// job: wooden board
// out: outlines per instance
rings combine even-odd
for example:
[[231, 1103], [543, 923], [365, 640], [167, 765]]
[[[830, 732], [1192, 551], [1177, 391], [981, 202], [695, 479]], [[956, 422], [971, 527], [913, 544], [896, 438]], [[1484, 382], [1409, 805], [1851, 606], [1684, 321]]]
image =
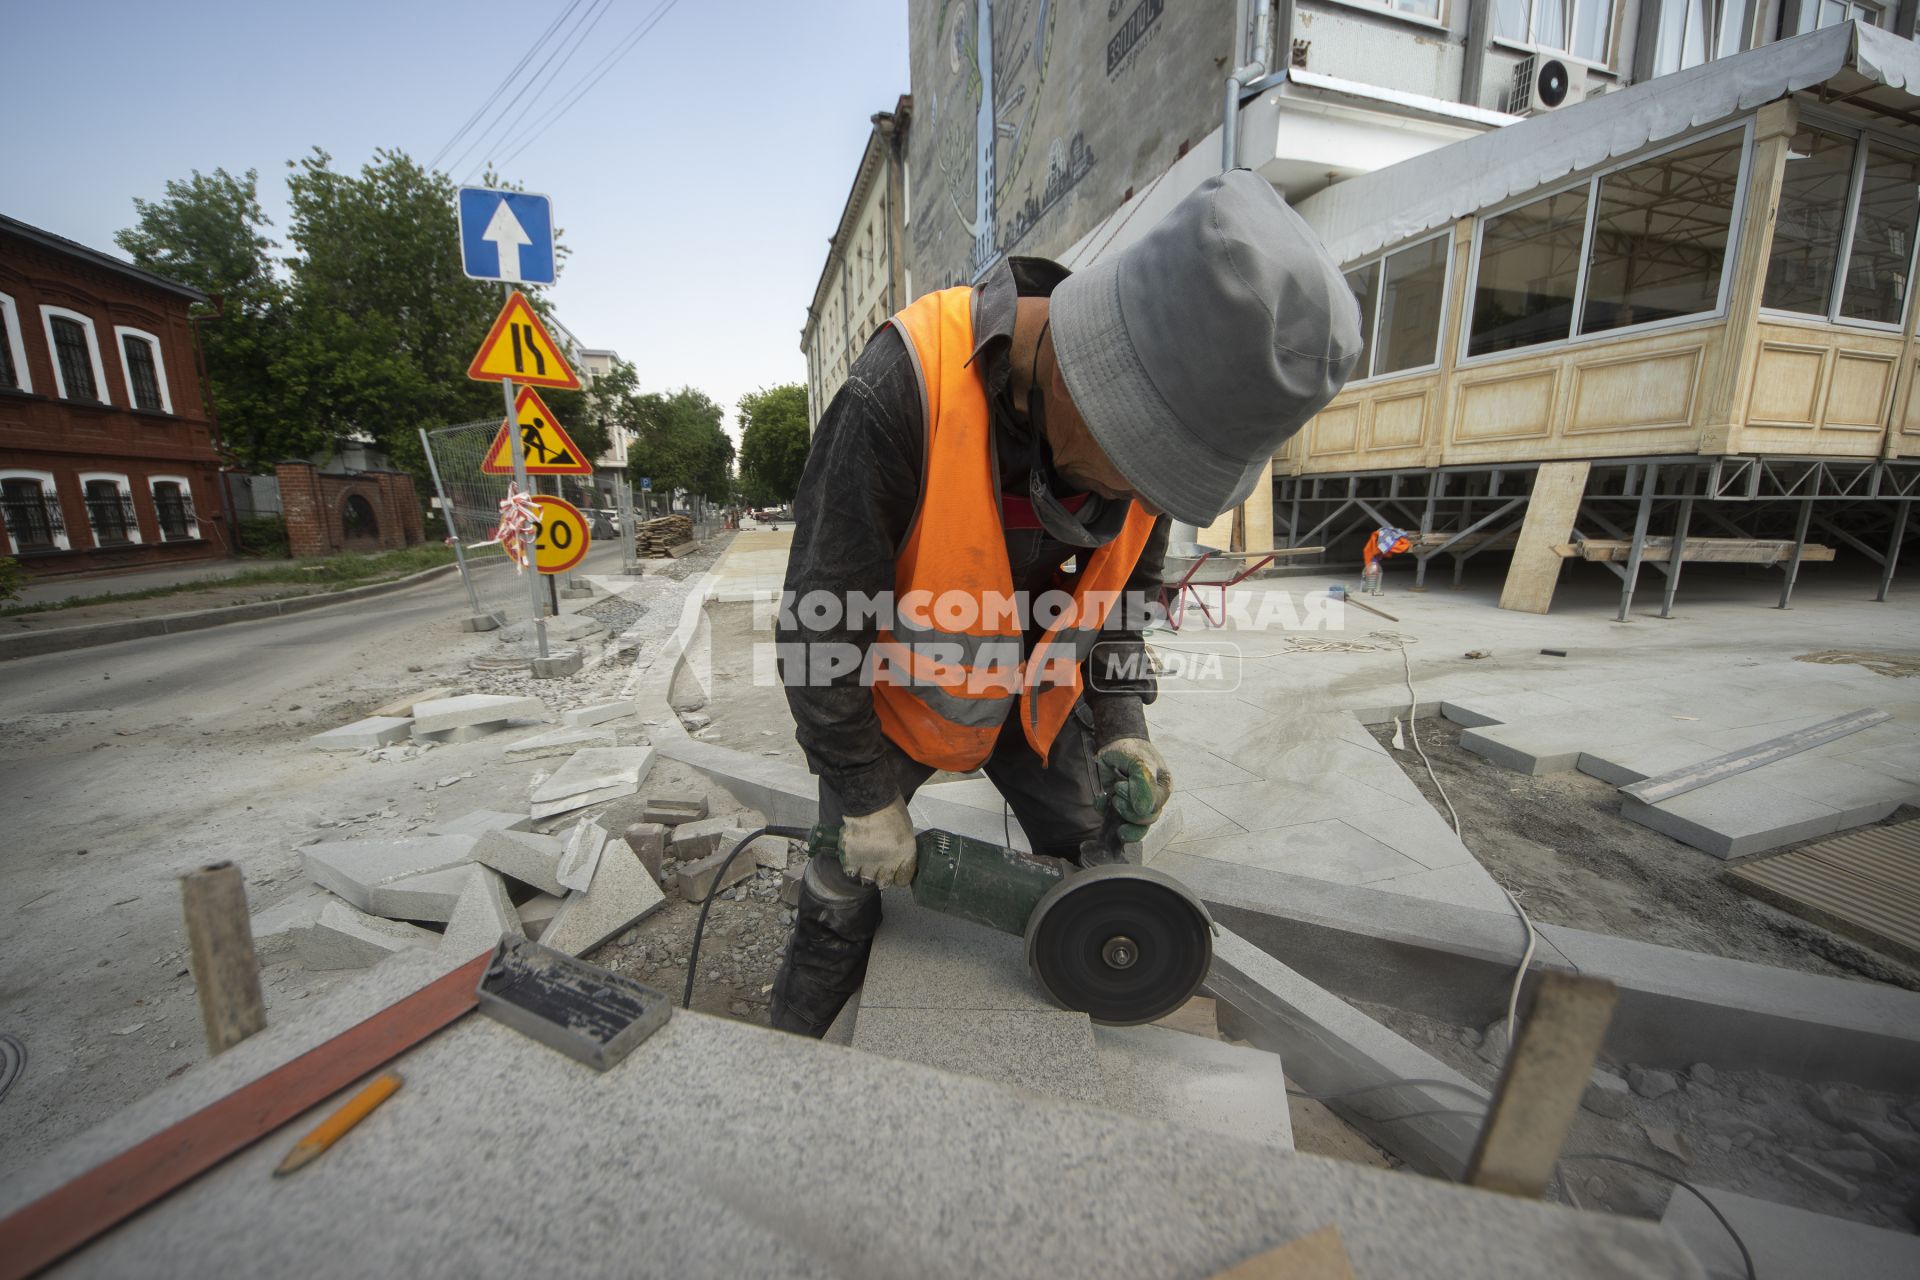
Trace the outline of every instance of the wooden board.
[[1337, 1227], [1329, 1226], [1245, 1260], [1216, 1275], [1215, 1280], [1355, 1280], [1355, 1275]]
[[1788, 757], [1889, 720], [1892, 714], [1881, 710], [1861, 709], [1694, 764], [1621, 787], [1620, 791], [1650, 806], [1721, 780]]
[[1584, 461], [1543, 463], [1538, 470], [1498, 606], [1503, 609], [1543, 614], [1549, 611], [1562, 563], [1554, 548], [1565, 541], [1571, 533], [1587, 483], [1590, 464]]
[[489, 960], [490, 951], [432, 982], [339, 1035], [218, 1100], [0, 1220], [0, 1280], [17, 1280], [31, 1276], [382, 1066], [475, 1007], [478, 981]]
[[[1735, 563], [1772, 564], [1791, 559], [1794, 545], [1793, 540], [1767, 540], [1696, 538], [1689, 536], [1682, 557], [1684, 563]], [[1553, 548], [1554, 554], [1562, 558], [1577, 558], [1592, 562], [1627, 562], [1631, 557], [1631, 542], [1627, 540], [1591, 539], [1586, 541], [1560, 544]], [[1672, 540], [1667, 537], [1649, 537], [1644, 540], [1642, 563], [1663, 563], [1671, 560]], [[1803, 549], [1801, 561], [1832, 561], [1837, 557], [1834, 547], [1809, 542]]]
[[1727, 870], [1727, 877], [1736, 887], [1813, 922], [1860, 941], [1910, 963], [1920, 963], [1920, 820], [1886, 826], [1870, 827]]

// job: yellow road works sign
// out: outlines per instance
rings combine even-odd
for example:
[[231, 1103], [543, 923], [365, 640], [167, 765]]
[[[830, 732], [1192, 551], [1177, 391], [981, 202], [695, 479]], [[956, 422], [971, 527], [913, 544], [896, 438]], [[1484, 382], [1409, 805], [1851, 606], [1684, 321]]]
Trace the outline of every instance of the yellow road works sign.
[[[581, 511], [561, 498], [547, 495], [535, 495], [532, 499], [539, 509], [539, 529], [535, 542], [535, 569], [542, 574], [564, 573], [577, 565], [584, 557], [590, 547], [591, 537], [586, 520]], [[508, 556], [521, 563], [522, 551], [518, 541], [504, 544]]]
[[[525, 455], [526, 471], [531, 475], [592, 474], [593, 466], [531, 387], [520, 390], [516, 398], [516, 419]], [[508, 424], [504, 420], [482, 464], [482, 470], [488, 474], [514, 475]]]
[[573, 390], [581, 387], [579, 381], [523, 294], [513, 291], [470, 366], [468, 376], [476, 380], [495, 381], [512, 380], [520, 383]]

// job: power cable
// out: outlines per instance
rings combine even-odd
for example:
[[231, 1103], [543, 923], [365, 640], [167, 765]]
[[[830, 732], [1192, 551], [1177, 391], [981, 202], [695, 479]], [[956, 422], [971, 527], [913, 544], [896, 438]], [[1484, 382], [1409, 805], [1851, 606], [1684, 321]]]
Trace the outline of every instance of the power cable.
[[0, 1100], [4, 1098], [23, 1073], [28, 1059], [28, 1052], [23, 1042], [11, 1033], [0, 1032]]
[[1716, 1205], [1695, 1185], [1680, 1177], [1648, 1164], [1628, 1158], [1606, 1153], [1568, 1153], [1560, 1156], [1559, 1160], [1601, 1160], [1625, 1165], [1669, 1181], [1698, 1198], [1720, 1223], [1732, 1239], [1742, 1258], [1747, 1280], [1757, 1280], [1755, 1265], [1752, 1256], [1739, 1233]]
[[588, 77], [575, 93], [515, 140], [519, 144], [501, 159], [501, 165], [510, 163], [549, 127], [560, 119], [604, 78], [663, 18], [679, 0], [664, 0], [629, 36], [621, 41], [588, 72]]
[[[574, 20], [572, 31], [563, 34], [548, 52], [546, 57], [484, 129], [474, 135], [471, 141], [447, 166], [450, 171], [461, 169], [469, 155], [479, 148], [484, 159], [487, 143], [513, 114], [515, 108], [533, 86], [543, 76], [564, 47], [580, 33], [591, 15], [604, 12], [605, 5], [611, 0], [589, 0], [589, 9]], [[516, 126], [520, 117], [515, 115], [509, 128]], [[521, 117], [532, 107], [530, 102], [527, 108], [522, 108]]]
[[[535, 111], [544, 109], [541, 101], [559, 80], [562, 72], [583, 46], [588, 37], [610, 10], [611, 0], [605, 0], [598, 11], [578, 34], [561, 59], [535, 91], [519, 115], [506, 125], [493, 145], [493, 151], [502, 152], [516, 143], [522, 135], [520, 131], [523, 124]], [[558, 92], [563, 98], [570, 90], [570, 86], [563, 86]], [[480, 162], [485, 162], [488, 158], [484, 152]]]
[[426, 167], [430, 170], [437, 168], [439, 162], [459, 141], [494, 103], [526, 66], [564, 20], [583, 0], [572, 0], [540, 37], [530, 45], [518, 61], [487, 98], [435, 154]]
[[725, 879], [725, 874], [735, 858], [756, 839], [764, 835], [773, 835], [793, 839], [808, 839], [810, 831], [803, 828], [771, 825], [765, 825], [753, 831], [739, 841], [720, 865], [701, 902], [701, 909], [693, 933], [682, 1005], [683, 1009], [689, 1007], [694, 988], [700, 949], [711, 905]]

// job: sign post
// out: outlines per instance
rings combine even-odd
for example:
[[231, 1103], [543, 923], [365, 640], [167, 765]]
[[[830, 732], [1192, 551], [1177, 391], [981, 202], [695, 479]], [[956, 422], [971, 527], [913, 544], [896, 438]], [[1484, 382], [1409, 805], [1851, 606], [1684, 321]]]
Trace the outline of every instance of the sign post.
[[[535, 542], [538, 528], [530, 528], [524, 535], [522, 554], [529, 584], [531, 613], [536, 635], [538, 657], [545, 659], [549, 656], [549, 651], [539, 574], [531, 569], [535, 559]], [[521, 493], [530, 493], [524, 445], [519, 430], [508, 430], [515, 484]], [[516, 415], [514, 383], [509, 377], [501, 380], [507, 423], [514, 424]], [[509, 299], [509, 306], [514, 292], [511, 285], [503, 285]]]

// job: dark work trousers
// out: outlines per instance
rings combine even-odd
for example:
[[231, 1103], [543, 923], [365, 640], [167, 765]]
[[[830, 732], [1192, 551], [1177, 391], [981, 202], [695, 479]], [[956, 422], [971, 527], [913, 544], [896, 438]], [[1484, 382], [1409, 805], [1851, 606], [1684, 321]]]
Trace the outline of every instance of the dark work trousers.
[[[803, 879], [794, 927], [771, 993], [770, 1021], [777, 1029], [821, 1037], [863, 979], [871, 944], [881, 919], [881, 891], [849, 878], [836, 857], [811, 859]], [[1094, 802], [1100, 793], [1091, 715], [1084, 702], [1077, 705], [1057, 736], [1047, 765], [1032, 751], [1014, 714], [1010, 714], [983, 769], [1007, 802], [1036, 852], [1078, 862], [1082, 843], [1101, 835], [1103, 815]], [[909, 800], [935, 771], [889, 744], [889, 756], [902, 796]], [[840, 800], [823, 780], [820, 786], [819, 823], [836, 827], [844, 816]]]

